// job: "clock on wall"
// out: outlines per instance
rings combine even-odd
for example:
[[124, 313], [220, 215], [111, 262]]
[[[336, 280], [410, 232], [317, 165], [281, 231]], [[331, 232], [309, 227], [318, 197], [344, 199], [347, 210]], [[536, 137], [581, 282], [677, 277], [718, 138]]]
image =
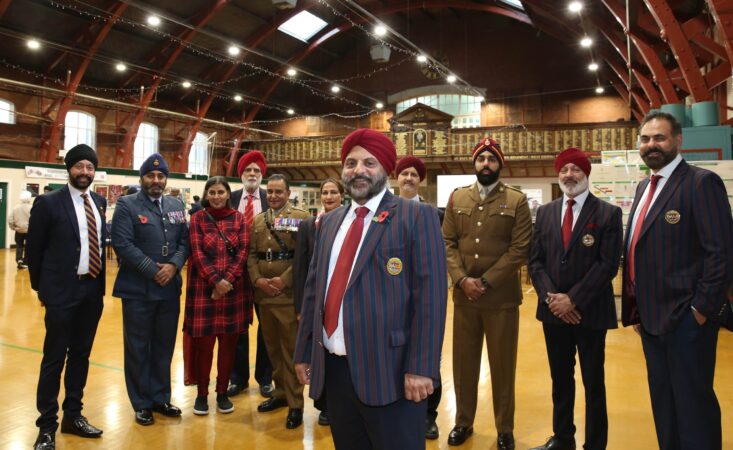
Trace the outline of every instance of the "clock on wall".
[[[437, 67], [429, 62], [421, 65], [421, 71], [425, 77], [432, 80], [440, 78], [446, 75]], [[449, 67], [449, 60], [446, 54], [441, 52], [437, 52], [432, 55], [433, 60], [440, 62], [444, 67]]]

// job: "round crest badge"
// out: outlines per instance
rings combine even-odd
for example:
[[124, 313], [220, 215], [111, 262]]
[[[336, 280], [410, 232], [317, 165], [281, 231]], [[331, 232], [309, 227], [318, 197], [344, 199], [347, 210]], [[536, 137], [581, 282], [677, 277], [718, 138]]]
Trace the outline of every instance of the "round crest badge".
[[398, 275], [402, 272], [403, 266], [403, 262], [398, 258], [394, 257], [389, 259], [386, 265], [386, 270], [387, 268], [388, 273], [394, 276]]
[[582, 242], [585, 246], [589, 247], [594, 245], [595, 241], [594, 237], [590, 234], [587, 234], [582, 237]]
[[665, 213], [665, 218], [666, 222], [673, 225], [679, 223], [681, 219], [681, 216], [679, 212], [675, 210], [670, 210]]

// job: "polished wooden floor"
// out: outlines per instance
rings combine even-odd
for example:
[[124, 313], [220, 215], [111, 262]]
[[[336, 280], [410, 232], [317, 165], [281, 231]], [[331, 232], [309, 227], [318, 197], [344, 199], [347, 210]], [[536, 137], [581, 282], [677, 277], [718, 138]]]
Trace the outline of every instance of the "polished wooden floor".
[[[317, 412], [307, 400], [304, 426], [296, 430], [285, 430], [285, 409], [262, 415], [255, 410], [261, 399], [255, 387], [233, 399], [236, 409], [232, 414], [224, 415], [213, 412], [204, 417], [193, 416], [192, 410], [197, 388], [184, 386], [181, 341], [179, 336], [173, 366], [173, 402], [184, 410], [183, 418], [178, 419], [156, 418], [156, 425], [143, 428], [135, 423], [124, 385], [121, 304], [110, 294], [116, 271], [116, 263], [110, 262], [107, 277], [108, 286], [105, 307], [92, 353], [84, 412], [91, 422], [105, 431], [101, 440], [89, 440], [57, 433], [57, 445], [63, 449], [174, 449], [235, 448], [258, 449], [333, 449], [329, 429], [316, 424]], [[0, 406], [0, 449], [29, 449], [37, 433], [34, 423], [36, 417], [35, 392], [44, 334], [43, 311], [30, 287], [27, 270], [16, 270], [13, 251], [0, 250]], [[644, 450], [656, 448], [644, 361], [639, 338], [631, 329], [621, 329], [609, 333], [607, 341], [606, 374], [610, 430], [609, 449]], [[530, 286], [526, 286], [526, 299], [521, 311], [517, 382], [516, 428], [517, 450], [541, 444], [551, 433], [551, 386], [541, 326], [534, 318], [535, 295]], [[724, 448], [733, 449], [733, 361], [733, 333], [721, 332], [719, 344], [716, 387], [723, 413]], [[428, 442], [427, 449], [448, 449], [446, 438], [452, 426], [455, 409], [451, 361], [452, 333], [452, 305], [449, 301], [449, 314], [442, 369], [444, 388], [438, 419], [441, 435], [439, 440]], [[491, 406], [490, 376], [485, 355], [474, 436], [461, 448], [470, 449], [494, 449], [496, 437]], [[582, 446], [584, 398], [581, 387], [577, 396], [576, 409], [577, 441]], [[213, 392], [209, 404], [214, 407]]]

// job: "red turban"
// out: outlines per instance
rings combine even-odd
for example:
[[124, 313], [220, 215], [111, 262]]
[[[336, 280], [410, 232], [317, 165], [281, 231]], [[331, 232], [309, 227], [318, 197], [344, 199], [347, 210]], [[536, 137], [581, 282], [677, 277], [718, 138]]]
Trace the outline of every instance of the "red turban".
[[566, 149], [556, 157], [554, 165], [555, 171], [559, 173], [562, 168], [568, 163], [572, 163], [579, 167], [584, 172], [586, 176], [589, 176], [591, 172], [591, 162], [587, 155], [582, 150], [571, 147]]
[[502, 167], [504, 166], [505, 162], [504, 156], [502, 151], [498, 142], [488, 136], [479, 142], [472, 150], [472, 158], [474, 163], [479, 154], [485, 151], [488, 151], [494, 155], [499, 161]]
[[424, 162], [420, 159], [416, 157], [412, 156], [407, 156], [400, 159], [397, 164], [395, 169], [395, 173], [398, 177], [400, 173], [406, 169], [411, 167], [415, 169], [419, 176], [420, 181], [424, 180], [426, 176], [426, 168]]
[[239, 177], [241, 177], [243, 172], [247, 166], [254, 162], [258, 165], [261, 171], [263, 178], [266, 174], [267, 166], [264, 155], [258, 150], [250, 150], [241, 157], [238, 163], [237, 168], [237, 172]]
[[355, 146], [360, 146], [376, 157], [388, 175], [391, 174], [395, 167], [396, 159], [396, 150], [394, 145], [390, 138], [379, 132], [369, 129], [358, 129], [349, 134], [343, 141], [341, 152], [341, 162], [344, 163], [348, 155]]

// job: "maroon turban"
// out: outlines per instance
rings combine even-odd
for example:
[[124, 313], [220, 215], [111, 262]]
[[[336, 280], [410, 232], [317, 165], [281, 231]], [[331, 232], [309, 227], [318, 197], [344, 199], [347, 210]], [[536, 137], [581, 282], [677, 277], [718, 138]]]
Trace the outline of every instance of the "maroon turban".
[[260, 168], [263, 178], [266, 174], [267, 166], [264, 155], [258, 150], [250, 150], [241, 157], [238, 163], [237, 168], [237, 173], [240, 178], [246, 167], [252, 163], [256, 163]]
[[591, 162], [587, 155], [581, 150], [577, 148], [571, 147], [566, 149], [556, 157], [554, 165], [555, 171], [559, 173], [562, 168], [568, 163], [572, 163], [579, 167], [584, 172], [586, 176], [589, 176], [591, 172]]
[[376, 157], [388, 175], [391, 174], [395, 167], [396, 159], [396, 150], [394, 145], [390, 138], [379, 132], [369, 129], [358, 129], [349, 134], [343, 141], [341, 152], [341, 162], [344, 163], [348, 155], [355, 146], [360, 146]]
[[472, 150], [472, 158], [474, 163], [479, 154], [485, 151], [489, 151], [491, 153], [499, 160], [501, 167], [504, 167], [505, 161], [503, 153], [498, 142], [488, 136], [479, 142]]
[[426, 167], [423, 161], [417, 157], [411, 156], [407, 156], [400, 159], [397, 164], [395, 169], [395, 173], [398, 177], [400, 173], [406, 169], [411, 167], [415, 169], [419, 176], [420, 181], [424, 180], [426, 176]]

